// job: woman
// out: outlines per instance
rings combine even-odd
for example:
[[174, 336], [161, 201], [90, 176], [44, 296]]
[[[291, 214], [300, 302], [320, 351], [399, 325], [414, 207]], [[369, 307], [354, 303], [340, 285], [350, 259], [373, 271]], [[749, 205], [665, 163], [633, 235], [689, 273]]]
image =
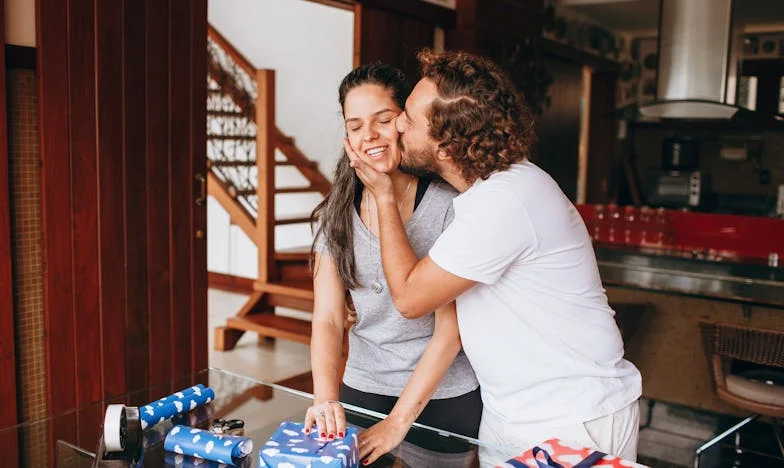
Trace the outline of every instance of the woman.
[[[362, 433], [360, 437], [360, 455], [367, 465], [399, 445], [414, 422], [473, 437], [477, 436], [482, 406], [476, 378], [461, 348], [454, 303], [416, 320], [405, 319], [396, 310], [385, 284], [378, 241], [378, 219], [372, 193], [363, 188], [344, 151], [336, 170], [332, 189], [323, 202], [314, 210], [313, 221], [318, 226], [313, 246], [315, 295], [311, 347], [315, 404], [307, 412], [305, 425], [308, 429], [315, 423], [321, 436], [330, 439], [343, 436], [346, 424], [344, 411], [339, 401], [387, 414], [387, 418]], [[424, 256], [452, 218], [451, 202], [456, 192], [443, 182], [417, 178], [398, 169], [401, 158], [395, 121], [411, 89], [402, 72], [387, 65], [378, 63], [359, 67], [346, 75], [339, 88], [339, 99], [345, 120], [346, 144], [364, 160], [378, 170], [388, 173], [393, 181], [401, 217], [412, 245], [418, 255]], [[356, 321], [349, 333], [349, 353], [341, 385], [341, 355], [347, 289], [356, 311]]]

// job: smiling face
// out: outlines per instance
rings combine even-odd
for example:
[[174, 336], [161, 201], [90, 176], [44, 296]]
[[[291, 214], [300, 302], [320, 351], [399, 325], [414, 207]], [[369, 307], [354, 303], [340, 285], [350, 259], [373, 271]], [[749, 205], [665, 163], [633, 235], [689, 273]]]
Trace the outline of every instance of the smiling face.
[[395, 118], [401, 111], [392, 96], [392, 91], [378, 84], [363, 84], [353, 89], [347, 93], [344, 105], [345, 126], [350, 145], [363, 161], [378, 171], [387, 172], [397, 169], [400, 163], [400, 152], [397, 144], [398, 134], [395, 124]]

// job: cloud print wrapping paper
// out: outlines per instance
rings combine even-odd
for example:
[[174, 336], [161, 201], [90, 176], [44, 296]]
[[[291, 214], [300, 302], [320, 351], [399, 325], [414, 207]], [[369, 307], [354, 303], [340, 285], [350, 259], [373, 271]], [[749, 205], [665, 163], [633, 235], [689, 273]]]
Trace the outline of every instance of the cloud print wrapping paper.
[[238, 464], [253, 451], [253, 443], [249, 438], [226, 435], [220, 435], [204, 430], [178, 425], [172, 428], [167, 435], [164, 442], [164, 449], [168, 452], [214, 461], [230, 465]]
[[142, 429], [149, 427], [169, 419], [178, 414], [182, 414], [211, 402], [215, 397], [214, 391], [211, 389], [202, 385], [197, 385], [183, 390], [139, 408]]
[[283, 422], [273, 436], [259, 450], [259, 467], [286, 468], [359, 468], [358, 442], [356, 428], [348, 427], [344, 438], [335, 440], [319, 439], [316, 431], [312, 431], [309, 435], [305, 435], [303, 423]]

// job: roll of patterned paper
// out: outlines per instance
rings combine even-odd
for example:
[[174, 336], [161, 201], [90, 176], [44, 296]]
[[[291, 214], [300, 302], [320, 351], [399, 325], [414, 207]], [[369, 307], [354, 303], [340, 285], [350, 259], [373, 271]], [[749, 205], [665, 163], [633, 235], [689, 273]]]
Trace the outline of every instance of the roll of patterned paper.
[[164, 442], [164, 447], [167, 452], [215, 461], [221, 463], [233, 465], [239, 464], [252, 452], [253, 444], [249, 438], [226, 435], [220, 435], [200, 429], [177, 425], [168, 433]]
[[179, 414], [174, 416], [169, 420], [163, 422], [148, 428], [144, 433], [143, 447], [147, 448], [159, 443], [162, 444], [169, 431], [176, 425], [181, 425], [197, 427], [210, 419], [215, 410], [210, 406], [201, 406], [194, 410], [187, 413]]
[[[163, 458], [165, 467], [184, 468], [225, 468], [230, 465], [223, 464], [215, 461], [202, 459], [174, 453], [170, 452], [166, 452]], [[248, 468], [252, 466], [252, 459], [254, 458], [249, 456], [244, 458], [238, 465], [234, 465], [240, 468]]]
[[[207, 387], [202, 387], [196, 386], [190, 388], [191, 392], [178, 392], [170, 396], [152, 403], [140, 408], [141, 427], [144, 429], [171, 418], [176, 415], [184, 413], [209, 403], [213, 400], [215, 396], [213, 390]], [[178, 397], [181, 393], [182, 397]]]
[[205, 390], [207, 388], [202, 384], [198, 384], [174, 393], [168, 396], [151, 403], [146, 406], [162, 406], [167, 403], [185, 398], [186, 395], [188, 395]]

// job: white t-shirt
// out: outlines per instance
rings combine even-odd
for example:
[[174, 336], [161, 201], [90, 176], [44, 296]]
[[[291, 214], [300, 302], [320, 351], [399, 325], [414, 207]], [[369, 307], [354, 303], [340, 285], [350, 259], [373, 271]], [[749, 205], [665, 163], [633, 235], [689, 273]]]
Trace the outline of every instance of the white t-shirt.
[[479, 379], [485, 410], [508, 423], [560, 426], [587, 421], [610, 414], [627, 406], [641, 396], [641, 375], [634, 365], [623, 359], [623, 343], [603, 288], [590, 238], [580, 215], [552, 178], [534, 164], [526, 161], [478, 182], [453, 200], [455, 218], [428, 253], [436, 264], [453, 274], [480, 283], [456, 298], [460, 333], [464, 349]]

